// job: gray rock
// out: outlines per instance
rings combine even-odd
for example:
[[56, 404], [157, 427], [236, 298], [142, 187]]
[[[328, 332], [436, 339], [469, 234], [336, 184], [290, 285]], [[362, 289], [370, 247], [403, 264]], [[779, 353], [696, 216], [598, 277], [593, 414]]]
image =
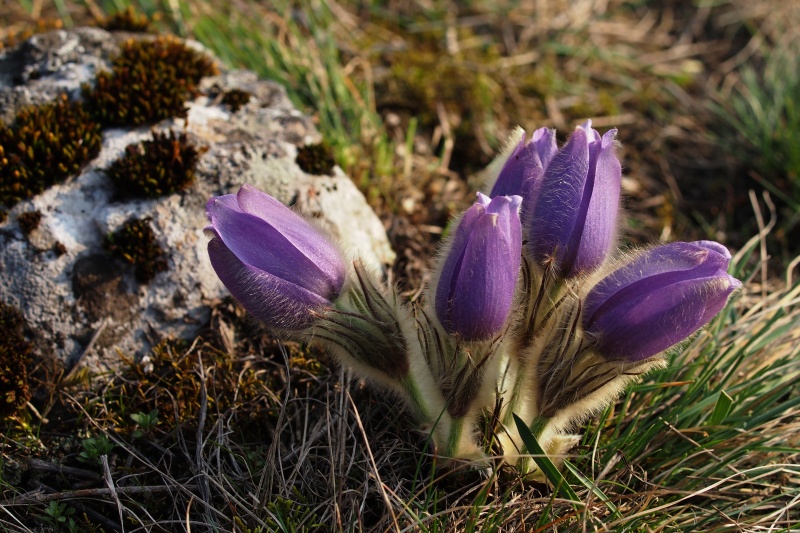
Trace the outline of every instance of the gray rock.
[[[205, 204], [210, 196], [234, 192], [247, 182], [318, 220], [354, 255], [359, 255], [376, 268], [384, 268], [395, 260], [383, 226], [350, 179], [336, 167], [333, 176], [310, 176], [296, 165], [297, 146], [321, 140], [309, 119], [294, 108], [282, 87], [243, 71], [233, 71], [203, 80], [201, 91], [216, 86], [224, 90], [238, 88], [252, 93], [251, 101], [235, 114], [207, 95], [188, 103], [188, 118], [160, 122], [154, 129], [186, 131], [191, 142], [206, 149], [199, 162], [196, 182], [188, 191], [152, 200], [117, 201], [113, 187], [103, 171], [123, 153], [125, 146], [150, 138], [150, 128], [104, 130], [101, 154], [77, 175], [12, 208], [0, 228], [0, 300], [18, 307], [54, 352], [69, 364], [82, 356], [91, 337], [97, 337], [87, 360], [95, 371], [117, 362], [116, 349], [129, 356], [142, 354], [166, 335], [190, 337], [209, 319], [209, 304], [228, 294], [211, 267], [206, 253]], [[91, 81], [98, 69], [106, 67], [119, 38], [99, 29], [79, 29], [39, 35], [17, 47], [0, 53], [0, 114], [7, 122], [22, 105], [46, 102], [65, 91], [77, 98], [81, 83]], [[132, 217], [149, 217], [160, 246], [166, 251], [168, 268], [146, 285], [135, 281], [132, 266], [111, 258], [103, 248], [104, 237]], [[18, 224], [19, 214], [38, 209], [43, 215], [40, 225], [26, 236]], [[57, 242], [64, 246], [60, 255], [53, 250]]]

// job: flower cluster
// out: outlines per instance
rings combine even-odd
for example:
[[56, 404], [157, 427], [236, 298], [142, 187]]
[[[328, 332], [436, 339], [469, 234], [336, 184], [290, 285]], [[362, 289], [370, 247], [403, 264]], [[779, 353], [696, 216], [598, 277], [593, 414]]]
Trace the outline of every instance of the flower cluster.
[[[526, 422], [546, 451], [558, 453], [570, 442], [561, 432], [613, 400], [629, 381], [664, 362], [664, 351], [695, 333], [722, 309], [740, 283], [726, 272], [731, 258], [726, 248], [712, 241], [678, 242], [625, 253], [615, 253], [621, 177], [614, 129], [601, 136], [588, 122], [578, 127], [564, 146], [558, 150], [554, 130], [536, 129], [530, 139], [519, 129], [497, 165], [489, 196], [478, 193], [476, 202], [457, 220], [445, 241], [422, 305], [412, 307], [356, 258], [351, 263], [323, 232], [266, 194], [244, 185], [237, 194], [212, 198], [207, 205], [210, 260], [220, 278], [245, 308], [278, 334], [324, 345], [344, 364], [369, 381], [395, 392], [432, 438], [438, 456], [478, 461], [486, 456], [485, 441], [494, 440], [498, 452], [525, 470], [531, 468], [513, 415]], [[477, 428], [490, 428], [495, 439], [481, 438]], [[493, 411], [493, 426], [479, 421]]]

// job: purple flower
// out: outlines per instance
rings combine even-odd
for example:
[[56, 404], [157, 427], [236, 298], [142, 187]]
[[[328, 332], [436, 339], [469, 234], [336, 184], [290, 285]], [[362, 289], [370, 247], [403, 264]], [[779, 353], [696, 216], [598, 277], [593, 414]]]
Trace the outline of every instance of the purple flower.
[[306, 221], [272, 197], [245, 184], [238, 193], [211, 198], [207, 205], [207, 215], [211, 223], [206, 229], [213, 237], [208, 246], [209, 256], [213, 267], [225, 286], [247, 311], [271, 327], [284, 330], [299, 330], [309, 326], [314, 319], [314, 312], [331, 304], [338, 296], [343, 286], [345, 275], [344, 262], [338, 249]]
[[492, 189], [490, 197], [514, 195], [519, 195], [523, 197], [522, 210], [524, 214], [532, 212], [545, 169], [558, 151], [556, 141], [556, 130], [545, 128], [539, 128], [533, 132], [530, 142], [526, 143], [526, 135], [523, 131], [522, 137], [502, 168]]
[[568, 278], [594, 270], [603, 263], [614, 242], [620, 194], [621, 167], [614, 151], [616, 130], [612, 129], [601, 137], [597, 131], [591, 128], [591, 120], [577, 128], [567, 143], [547, 165], [539, 189], [532, 217], [526, 219], [528, 238], [527, 250], [535, 261], [543, 267], [553, 267], [558, 276]]
[[710, 321], [725, 305], [729, 295], [742, 284], [726, 272], [731, 256], [725, 247], [713, 241], [698, 241], [693, 243], [676, 242], [648, 250], [600, 281], [587, 295], [583, 308], [583, 326], [588, 336], [596, 341], [598, 351], [609, 359], [620, 359], [633, 362], [653, 356], [686, 338]]
[[488, 339], [500, 332], [509, 315], [514, 296], [521, 258], [521, 226], [519, 218], [519, 210], [522, 199], [518, 196], [499, 196], [492, 199], [478, 192], [476, 203], [465, 212], [452, 238], [452, 244], [443, 266], [435, 293], [435, 310], [438, 318], [447, 331], [459, 335], [463, 340], [471, 341]]

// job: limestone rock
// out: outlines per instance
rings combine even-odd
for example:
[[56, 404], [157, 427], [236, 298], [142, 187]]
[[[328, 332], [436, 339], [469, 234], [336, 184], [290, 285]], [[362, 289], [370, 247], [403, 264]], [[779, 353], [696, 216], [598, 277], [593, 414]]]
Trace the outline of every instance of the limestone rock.
[[[127, 145], [151, 138], [150, 127], [104, 130], [102, 152], [81, 173], [10, 209], [6, 220], [0, 224], [0, 301], [16, 306], [46, 343], [69, 365], [82, 355], [90, 339], [101, 329], [87, 360], [95, 370], [117, 362], [116, 349], [129, 356], [142, 354], [166, 335], [190, 337], [209, 319], [209, 304], [227, 294], [210, 265], [206, 251], [205, 204], [210, 196], [234, 192], [247, 182], [320, 221], [353, 255], [358, 254], [376, 268], [384, 268], [395, 259], [383, 227], [351, 180], [336, 167], [333, 176], [310, 176], [296, 165], [297, 146], [321, 140], [310, 119], [294, 108], [282, 87], [244, 71], [231, 71], [202, 81], [201, 96], [188, 103], [188, 118], [163, 121], [152, 129], [186, 131], [190, 142], [206, 149], [200, 160], [195, 183], [188, 191], [155, 199], [120, 201], [103, 170], [119, 157]], [[78, 99], [81, 83], [90, 82], [98, 70], [107, 67], [120, 38], [102, 30], [85, 28], [38, 35], [18, 47], [0, 52], [0, 116], [7, 124], [21, 106], [47, 102], [63, 91]], [[105, 236], [133, 217], [149, 217], [158, 242], [166, 252], [168, 268], [147, 284], [136, 282], [132, 266], [111, 257], [103, 247]], [[252, 93], [251, 101], [235, 113], [212, 95], [234, 88]], [[43, 215], [38, 227], [26, 235], [17, 221], [20, 214], [35, 210]]]

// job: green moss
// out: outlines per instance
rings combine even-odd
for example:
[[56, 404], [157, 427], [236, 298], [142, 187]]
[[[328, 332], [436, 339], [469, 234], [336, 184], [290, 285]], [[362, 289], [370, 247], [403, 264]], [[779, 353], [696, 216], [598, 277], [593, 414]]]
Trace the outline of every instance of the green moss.
[[28, 235], [38, 227], [42, 219], [42, 215], [40, 211], [36, 210], [22, 213], [19, 215], [17, 220], [24, 234]]
[[129, 6], [123, 11], [119, 11], [110, 15], [98, 23], [100, 27], [108, 31], [122, 31], [136, 33], [146, 33], [150, 32], [150, 23], [149, 18], [145, 15], [137, 13], [133, 6]]
[[335, 162], [331, 148], [325, 142], [316, 144], [299, 147], [296, 160], [299, 167], [306, 173], [316, 175], [332, 175]]
[[147, 217], [142, 219], [132, 219], [123, 224], [119, 230], [108, 235], [105, 242], [105, 247], [115, 256], [135, 266], [135, 277], [142, 283], [147, 283], [153, 279], [157, 273], [167, 270], [167, 263], [163, 252], [156, 239], [150, 223], [151, 219]]
[[112, 164], [106, 171], [121, 195], [126, 198], [154, 198], [175, 193], [186, 189], [193, 183], [198, 160], [202, 152], [189, 142], [185, 133], [177, 135], [171, 130], [167, 133], [154, 132], [151, 140], [127, 146], [123, 156]]
[[186, 116], [185, 102], [197, 92], [197, 85], [203, 77], [216, 74], [217, 70], [212, 60], [182, 43], [178, 38], [167, 36], [149, 40], [129, 40], [122, 44], [121, 53], [113, 60], [111, 72], [98, 73], [94, 86], [84, 83], [83, 90], [86, 107], [95, 118], [105, 126], [122, 126], [152, 123], [168, 118]]
[[17, 113], [14, 123], [10, 128], [0, 124], [0, 202], [9, 206], [40, 193], [49, 187], [76, 173], [99, 153], [102, 141], [100, 127], [83, 109], [80, 105], [69, 101], [66, 95], [61, 95], [55, 102], [40, 106], [27, 107]]
[[26, 364], [32, 351], [32, 345], [25, 339], [24, 332], [27, 328], [27, 324], [19, 311], [13, 307], [0, 302], [0, 417], [5, 417], [13, 413], [30, 399], [30, 392]]

